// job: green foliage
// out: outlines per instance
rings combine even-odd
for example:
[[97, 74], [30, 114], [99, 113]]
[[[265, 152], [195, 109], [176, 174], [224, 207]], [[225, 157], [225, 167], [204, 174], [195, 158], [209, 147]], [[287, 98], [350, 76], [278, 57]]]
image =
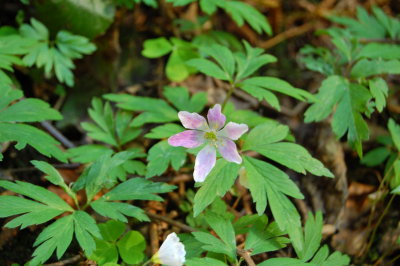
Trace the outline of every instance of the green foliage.
[[236, 257], [236, 245], [235, 234], [234, 229], [231, 222], [221, 217], [218, 214], [208, 213], [206, 215], [206, 221], [214, 231], [219, 237], [219, 239], [212, 235], [208, 233], [200, 232], [194, 232], [192, 233], [197, 241], [203, 243], [202, 249], [213, 252], [227, 255], [230, 259], [234, 260]]
[[196, 47], [192, 43], [173, 37], [169, 41], [163, 37], [158, 38], [146, 40], [143, 45], [145, 49], [142, 51], [142, 55], [149, 58], [157, 58], [165, 55], [170, 54], [165, 70], [166, 76], [172, 81], [182, 81], [195, 72], [194, 68], [187, 65], [186, 66], [186, 62], [191, 59], [198, 57], [198, 53]]
[[95, 261], [100, 265], [104, 265], [111, 262], [114, 263], [118, 262], [119, 256], [125, 263], [132, 264], [136, 264], [142, 262], [144, 258], [144, 250], [146, 246], [145, 240], [142, 234], [137, 231], [129, 231], [125, 234], [126, 225], [122, 222], [112, 220], [98, 225], [103, 239], [96, 239], [96, 249], [89, 258]]
[[149, 221], [143, 210], [127, 203], [117, 202], [123, 200], [149, 200], [162, 201], [162, 198], [153, 194], [158, 193], [165, 193], [171, 191], [176, 187], [162, 183], [157, 183], [141, 178], [133, 178], [119, 184], [100, 198], [91, 203], [92, 208], [101, 215], [124, 222], [128, 222], [126, 216], [133, 217], [141, 221]]
[[279, 100], [273, 92], [279, 92], [300, 100], [305, 100], [313, 98], [308, 92], [295, 88], [285, 81], [274, 77], [251, 77], [255, 72], [268, 63], [276, 62], [276, 57], [264, 53], [263, 49], [251, 47], [247, 42], [244, 41], [245, 53], [239, 52], [233, 53], [227, 48], [218, 44], [209, 45], [200, 47], [200, 51], [203, 55], [211, 57], [215, 62], [209, 59], [203, 58], [198, 58], [187, 61], [187, 64], [196, 68], [201, 72], [205, 74], [221, 80], [227, 81], [231, 84], [232, 88], [239, 88], [243, 90], [256, 98], [260, 101], [265, 100], [273, 107], [280, 110]]
[[72, 60], [82, 58], [82, 54], [91, 54], [96, 48], [88, 39], [82, 36], [74, 35], [66, 31], [59, 31], [53, 45], [49, 38], [49, 32], [45, 25], [38, 21], [32, 18], [31, 21], [31, 25], [27, 24], [22, 25], [19, 30], [22, 37], [33, 40], [32, 44], [28, 46], [29, 51], [22, 59], [25, 65], [29, 67], [35, 65], [40, 68], [44, 67], [45, 74], [49, 76], [53, 70], [56, 76], [59, 81], [65, 83], [69, 86], [73, 86], [74, 84], [72, 69], [75, 67]]
[[184, 148], [180, 147], [174, 147], [169, 145], [167, 141], [162, 141], [152, 146], [152, 147], [149, 151], [147, 159], [148, 160], [147, 171], [146, 177], [152, 177], [157, 175], [161, 175], [163, 173], [167, 170], [169, 164], [171, 164], [174, 169], [178, 170], [182, 167], [186, 160], [186, 152]]
[[[205, 13], [210, 15], [216, 12], [217, 8], [221, 8], [222, 9], [231, 16], [238, 26], [243, 26], [245, 22], [249, 24], [256, 32], [260, 34], [264, 32], [271, 36], [272, 31], [269, 23], [265, 16], [252, 6], [246, 3], [241, 1], [219, 0], [199, 0], [200, 6]], [[172, 2], [174, 6], [181, 6], [186, 5], [197, 0], [167, 0], [167, 2]]]
[[386, 177], [385, 180], [389, 180], [389, 184], [391, 189], [392, 189], [392, 193], [399, 193], [398, 189], [400, 185], [400, 158], [399, 154], [400, 150], [400, 127], [393, 119], [389, 119], [388, 126], [390, 137], [384, 138], [379, 139], [380, 144], [384, 145], [371, 150], [362, 158], [361, 162], [366, 165], [371, 167], [380, 165], [386, 161], [385, 165], [384, 176]]
[[[347, 133], [347, 140], [362, 158], [362, 142], [369, 139], [369, 131], [364, 116], [369, 117], [375, 109], [381, 113], [384, 109], [389, 90], [384, 75], [400, 73], [400, 45], [377, 42], [376, 39], [390, 38], [397, 39], [400, 28], [400, 20], [387, 16], [380, 8], [373, 7], [374, 16], [368, 14], [365, 9], [358, 7], [357, 12], [357, 19], [333, 16], [329, 19], [343, 25], [347, 28], [331, 28], [322, 32], [329, 35], [336, 49], [331, 50], [321, 47], [306, 46], [301, 51], [305, 65], [312, 70], [320, 72], [327, 77], [322, 83], [316, 96], [317, 100], [310, 106], [305, 115], [305, 122], [317, 122], [325, 119], [333, 113], [332, 128], [339, 139]], [[361, 42], [367, 38], [368, 42]]]
[[35, 6], [38, 17], [50, 28], [53, 33], [62, 30], [67, 30], [72, 33], [84, 36], [90, 39], [92, 39], [100, 35], [104, 34], [114, 20], [115, 8], [111, 1], [101, 0], [94, 0], [90, 1], [82, 0], [51, 0], [47, 1], [35, 1]]
[[[21, 90], [15, 89], [9, 86], [0, 85], [0, 95], [2, 95], [0, 99], [0, 143], [12, 141], [17, 141], [16, 147], [18, 150], [22, 149], [28, 144], [44, 155], [51, 157], [54, 157], [61, 161], [66, 161], [66, 155], [56, 146], [60, 143], [54, 139], [49, 135], [33, 126], [22, 123], [25, 122], [39, 122], [47, 120], [58, 120], [62, 118], [61, 114], [57, 111], [53, 109], [45, 102], [38, 99], [26, 98], [28, 99], [23, 99], [23, 94]], [[0, 160], [2, 159], [2, 155], [0, 153]]]

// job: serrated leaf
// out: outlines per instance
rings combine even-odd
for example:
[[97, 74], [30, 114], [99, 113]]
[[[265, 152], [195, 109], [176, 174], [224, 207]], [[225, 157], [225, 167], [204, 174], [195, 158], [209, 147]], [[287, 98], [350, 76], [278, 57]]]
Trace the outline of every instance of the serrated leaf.
[[169, 185], [162, 183], [153, 182], [142, 178], [132, 178], [118, 185], [102, 197], [107, 201], [114, 200], [151, 200], [162, 201], [163, 199], [157, 195], [153, 195], [156, 193], [164, 193], [169, 192], [176, 188], [175, 186]]
[[357, 58], [366, 58], [377, 59], [379, 58], [387, 60], [396, 59], [400, 59], [400, 45], [389, 44], [383, 43], [369, 43], [364, 46], [363, 46], [358, 54]]
[[103, 145], [94, 144], [90, 144], [88, 145], [83, 145], [78, 147], [72, 148], [68, 150], [68, 155], [72, 160], [73, 162], [86, 163], [93, 162], [105, 154], [112, 154], [113, 150]]
[[372, 96], [375, 100], [376, 105], [376, 109], [380, 112], [382, 112], [384, 107], [386, 106], [386, 99], [388, 95], [389, 90], [387, 84], [385, 80], [379, 77], [368, 81], [369, 82], [369, 86], [371, 93]]
[[391, 152], [388, 148], [384, 147], [381, 147], [374, 149], [365, 154], [360, 162], [370, 167], [376, 166], [381, 164], [382, 163], [388, 158], [391, 153]]
[[233, 80], [233, 76], [235, 71], [235, 64], [234, 57], [232, 53], [229, 49], [224, 46], [217, 44], [213, 44], [215, 45], [208, 46], [204, 46], [200, 48], [200, 51], [205, 54], [212, 57], [218, 64], [225, 73], [226, 73], [229, 80]]
[[260, 34], [264, 32], [270, 35], [273, 33], [266, 17], [262, 14], [256, 9], [250, 5], [246, 3], [239, 1], [221, 1], [217, 2], [219, 6], [225, 10], [226, 12], [230, 14], [232, 18], [239, 26], [243, 26], [244, 22], [247, 22], [256, 32]]
[[195, 217], [199, 215], [202, 211], [214, 201], [217, 196], [223, 197], [227, 191], [231, 188], [235, 181], [239, 171], [240, 165], [233, 163], [228, 162], [223, 159], [219, 159], [214, 167], [209, 174], [201, 187], [197, 192], [194, 199], [194, 206], [193, 208]]
[[269, 144], [278, 142], [286, 138], [289, 133], [289, 127], [287, 126], [275, 123], [265, 122], [267, 123], [260, 124], [250, 131], [243, 146], [244, 151], [253, 149], [254, 150]]
[[361, 114], [367, 110], [367, 104], [371, 98], [369, 91], [363, 86], [351, 83], [343, 95], [338, 105], [332, 121], [332, 128], [338, 138], [342, 137], [347, 131], [347, 137], [348, 141], [356, 150], [361, 157], [362, 155], [362, 141], [369, 139], [369, 132], [368, 127]]
[[44, 229], [39, 235], [35, 241], [34, 246], [38, 246], [32, 254], [33, 258], [29, 264], [32, 265], [36, 265], [41, 264], [48, 260], [54, 251], [56, 250], [57, 258], [60, 259], [63, 255], [72, 241], [74, 230], [74, 224], [73, 215], [69, 215], [59, 219]]
[[83, 211], [77, 211], [73, 214], [75, 233], [76, 237], [80, 246], [87, 255], [90, 256], [96, 248], [95, 241], [93, 237], [100, 239], [102, 238], [98, 227], [95, 220], [90, 215]]
[[260, 266], [317, 266], [312, 264], [303, 262], [301, 260], [293, 258], [272, 258], [267, 260], [257, 265]]
[[15, 141], [17, 142], [16, 147], [19, 150], [23, 148], [28, 144], [34, 148], [39, 152], [44, 155], [50, 157], [54, 157], [62, 162], [66, 162], [66, 155], [57, 147], [60, 143], [53, 138], [49, 135], [38, 129], [30, 125], [18, 124], [0, 123], [0, 142]]
[[182, 126], [175, 124], [168, 123], [154, 128], [150, 132], [145, 135], [146, 138], [155, 139], [160, 139], [167, 138], [173, 135], [181, 132], [185, 130]]
[[137, 207], [130, 204], [118, 202], [110, 202], [105, 200], [102, 198], [91, 203], [90, 206], [98, 213], [103, 216], [123, 222], [127, 222], [128, 221], [125, 216], [133, 217], [140, 221], [149, 221], [149, 219], [143, 210]]
[[182, 87], [173, 87], [165, 86], [164, 89], [164, 95], [178, 110], [182, 111], [195, 112], [200, 113], [203, 109], [207, 102], [207, 98], [206, 93], [202, 92], [194, 94], [189, 100], [189, 92], [186, 88]]
[[351, 76], [355, 78], [363, 78], [375, 75], [386, 74], [400, 74], [400, 60], [396, 60], [368, 59], [361, 59], [355, 64], [351, 70]]
[[308, 215], [307, 221], [305, 225], [304, 232], [304, 241], [303, 248], [300, 252], [296, 250], [298, 257], [304, 261], [307, 261], [312, 258], [317, 251], [319, 247], [322, 236], [322, 231], [323, 221], [321, 212], [317, 212], [314, 219], [314, 217], [310, 211]]
[[107, 94], [102, 97], [108, 100], [115, 102], [117, 102], [117, 106], [123, 109], [133, 111], [143, 112], [132, 120], [131, 126], [139, 127], [146, 123], [163, 123], [168, 122], [177, 121], [178, 119], [177, 111], [166, 103], [164, 100], [138, 96], [134, 96], [123, 94]]
[[218, 79], [223, 80], [229, 81], [230, 79], [229, 75], [221, 69], [218, 65], [211, 61], [206, 59], [200, 58], [196, 58], [190, 60], [186, 62], [186, 64], [195, 68], [201, 72], [209, 76], [211, 76]]
[[211, 265], [216, 266], [226, 266], [227, 264], [219, 260], [207, 257], [203, 257], [205, 258], [191, 258], [187, 260], [186, 260], [185, 264], [188, 266], [207, 266]]
[[333, 110], [335, 106], [342, 98], [348, 86], [346, 81], [343, 77], [337, 76], [330, 76], [324, 80], [320, 86], [319, 91], [316, 95], [317, 101], [308, 108], [305, 113], [305, 122], [321, 121], [322, 120], [329, 116], [329, 115]]
[[152, 146], [153, 147], [149, 150], [147, 159], [148, 161], [146, 177], [151, 177], [163, 174], [167, 169], [170, 163], [174, 169], [178, 170], [182, 167], [185, 162], [186, 158], [186, 150], [181, 147], [176, 147], [169, 145], [167, 141], [162, 141]]

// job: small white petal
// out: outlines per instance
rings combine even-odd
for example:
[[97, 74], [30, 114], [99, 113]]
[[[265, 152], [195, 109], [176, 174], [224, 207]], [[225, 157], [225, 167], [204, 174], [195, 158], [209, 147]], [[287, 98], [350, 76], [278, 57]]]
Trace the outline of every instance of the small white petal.
[[233, 122], [229, 122], [223, 129], [218, 132], [217, 133], [218, 136], [230, 138], [230, 139], [235, 140], [239, 139], [242, 135], [248, 131], [248, 126], [245, 124], [238, 124]]
[[198, 182], [203, 182], [211, 171], [214, 166], [215, 166], [216, 160], [216, 151], [214, 147], [210, 145], [206, 145], [198, 154], [195, 161], [194, 173], [193, 176], [195, 181]]
[[157, 263], [159, 263], [170, 266], [181, 266], [184, 264], [185, 260], [186, 253], [184, 245], [180, 242], [180, 240], [176, 234], [177, 233], [172, 233], [168, 235], [166, 239], [161, 246], [158, 252], [154, 256]]
[[194, 129], [204, 131], [209, 131], [209, 127], [205, 118], [196, 113], [190, 113], [186, 111], [181, 111], [177, 114], [183, 126], [188, 129]]

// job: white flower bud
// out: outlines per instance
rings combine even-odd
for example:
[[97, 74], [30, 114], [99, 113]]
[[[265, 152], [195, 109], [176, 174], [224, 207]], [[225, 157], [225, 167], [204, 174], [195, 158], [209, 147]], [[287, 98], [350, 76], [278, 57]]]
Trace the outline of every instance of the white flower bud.
[[158, 252], [152, 257], [152, 261], [156, 263], [158, 263], [170, 266], [180, 266], [184, 265], [186, 252], [184, 246], [180, 241], [180, 240], [176, 234], [177, 233], [172, 233], [168, 235], [166, 239], [161, 246]]

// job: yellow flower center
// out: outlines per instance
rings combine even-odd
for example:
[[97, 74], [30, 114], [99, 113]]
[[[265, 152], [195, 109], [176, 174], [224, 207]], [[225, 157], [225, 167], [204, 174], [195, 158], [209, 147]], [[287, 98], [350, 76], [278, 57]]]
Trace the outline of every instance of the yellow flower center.
[[216, 132], [211, 131], [210, 132], [206, 132], [204, 136], [205, 138], [206, 139], [214, 142], [217, 141], [217, 137], [215, 133]]

